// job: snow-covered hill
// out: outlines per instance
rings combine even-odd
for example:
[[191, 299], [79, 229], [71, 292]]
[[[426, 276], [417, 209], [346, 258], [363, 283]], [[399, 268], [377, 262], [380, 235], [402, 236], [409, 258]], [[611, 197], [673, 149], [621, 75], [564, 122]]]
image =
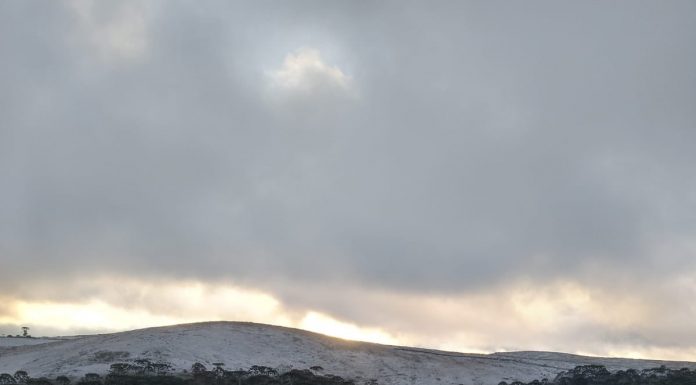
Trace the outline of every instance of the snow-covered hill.
[[0, 340], [0, 349], [8, 347], [22, 346], [43, 344], [51, 342], [56, 342], [62, 339], [56, 338], [34, 338], [12, 337], [2, 337]]
[[193, 363], [200, 362], [211, 368], [213, 362], [224, 362], [227, 369], [249, 368], [253, 365], [269, 366], [283, 370], [292, 368], [303, 369], [315, 366], [323, 366], [324, 372], [358, 380], [357, 384], [369, 379], [377, 379], [380, 384], [496, 384], [500, 381], [552, 378], [561, 371], [585, 364], [601, 364], [612, 370], [631, 368], [641, 369], [664, 365], [674, 368], [688, 367], [696, 370], [696, 363], [654, 361], [588, 357], [559, 353], [531, 352], [498, 353], [487, 355], [458, 353], [348, 341], [296, 329], [249, 323], [227, 322], [211, 322], [144, 329], [119, 333], [89, 336], [65, 340], [46, 340], [42, 343], [20, 346], [6, 346], [0, 340], [0, 373], [26, 369], [33, 377], [43, 376], [54, 377], [58, 375], [81, 376], [88, 372], [107, 373], [110, 364], [142, 358], [169, 362], [178, 370], [189, 369]]

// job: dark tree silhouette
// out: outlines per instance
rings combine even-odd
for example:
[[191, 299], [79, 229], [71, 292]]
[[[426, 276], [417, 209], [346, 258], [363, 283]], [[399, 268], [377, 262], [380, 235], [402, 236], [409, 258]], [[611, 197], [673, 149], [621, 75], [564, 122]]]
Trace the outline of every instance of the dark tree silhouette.
[[7, 373], [3, 373], [1, 374], [0, 375], [0, 385], [9, 385], [16, 384], [16, 382], [15, 378], [11, 375]]
[[193, 376], [198, 376], [206, 372], [207, 370], [207, 368], [202, 364], [198, 362], [197, 362], [193, 364], [191, 368], [191, 372]]
[[29, 378], [27, 371], [19, 370], [15, 372], [14, 377], [17, 383], [21, 384], [25, 384]]
[[213, 370], [216, 376], [220, 377], [223, 376], [224, 372], [223, 366], [224, 368], [225, 364], [221, 362], [216, 362], [218, 363], [213, 363], [213, 367], [214, 365], [215, 367]]

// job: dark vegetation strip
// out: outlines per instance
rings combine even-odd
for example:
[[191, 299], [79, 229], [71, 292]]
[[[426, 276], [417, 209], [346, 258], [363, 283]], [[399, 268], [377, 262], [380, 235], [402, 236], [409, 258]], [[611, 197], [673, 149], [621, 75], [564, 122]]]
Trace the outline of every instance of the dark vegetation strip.
[[[379, 385], [379, 379], [371, 379], [356, 381], [329, 374], [323, 374], [324, 369], [318, 366], [302, 370], [295, 369], [280, 373], [275, 369], [264, 366], [253, 366], [247, 370], [226, 370], [223, 363], [214, 363], [211, 370], [196, 362], [190, 369], [176, 374], [171, 364], [164, 362], [151, 362], [146, 359], [136, 359], [131, 361], [112, 364], [109, 373], [104, 376], [91, 372], [79, 379], [71, 379], [65, 376], [59, 376], [54, 379], [42, 378], [33, 378], [25, 371], [18, 371], [13, 375], [6, 373], [0, 374], [0, 385], [71, 385], [72, 381], [77, 385]], [[553, 379], [540, 379], [529, 382], [516, 381], [509, 383], [502, 381], [496, 385], [696, 385], [696, 370], [685, 368], [674, 370], [662, 366], [658, 368], [639, 370], [631, 369], [611, 372], [601, 365], [584, 365], [562, 372]], [[457, 355], [451, 355], [457, 357], [469, 357]]]

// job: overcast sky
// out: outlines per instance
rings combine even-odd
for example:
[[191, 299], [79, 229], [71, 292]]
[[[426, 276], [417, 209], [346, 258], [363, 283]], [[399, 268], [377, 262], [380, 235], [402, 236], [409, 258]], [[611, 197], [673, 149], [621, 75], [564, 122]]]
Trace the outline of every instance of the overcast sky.
[[300, 327], [358, 339], [468, 351], [544, 349], [592, 354], [696, 360], [696, 33], [696, 1], [509, 1], [361, 2], [93, 1], [0, 1], [0, 333], [16, 333], [19, 325], [30, 325], [38, 335], [97, 332], [210, 319], [246, 320]]

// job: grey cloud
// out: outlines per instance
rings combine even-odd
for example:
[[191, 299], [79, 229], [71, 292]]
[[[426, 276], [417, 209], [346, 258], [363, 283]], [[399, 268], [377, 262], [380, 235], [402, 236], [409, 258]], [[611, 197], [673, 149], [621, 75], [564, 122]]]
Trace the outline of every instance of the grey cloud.
[[[696, 60], [694, 4], [687, 1], [590, 3], [537, 2], [522, 4], [487, 2], [457, 3], [294, 3], [157, 3], [147, 9], [147, 53], [141, 60], [122, 63], [103, 61], [76, 25], [74, 11], [64, 3], [3, 2], [0, 11], [0, 198], [0, 286], [4, 292], [31, 294], [32, 281], [60, 277], [71, 279], [108, 272], [137, 275], [227, 280], [269, 288], [282, 295], [284, 285], [319, 282], [432, 292], [474, 291], [519, 277], [580, 279], [609, 288], [613, 276], [625, 274], [640, 280], [656, 275], [668, 279], [676, 268], [693, 269], [693, 253], [687, 249], [667, 258], [654, 250], [694, 234], [693, 177], [696, 112]], [[342, 98], [324, 94], [290, 101], [281, 108], [268, 99], [266, 71], [280, 68], [284, 55], [302, 47], [319, 49], [327, 63], [349, 73], [360, 98]], [[605, 274], [592, 274], [598, 265], [605, 267]]]

